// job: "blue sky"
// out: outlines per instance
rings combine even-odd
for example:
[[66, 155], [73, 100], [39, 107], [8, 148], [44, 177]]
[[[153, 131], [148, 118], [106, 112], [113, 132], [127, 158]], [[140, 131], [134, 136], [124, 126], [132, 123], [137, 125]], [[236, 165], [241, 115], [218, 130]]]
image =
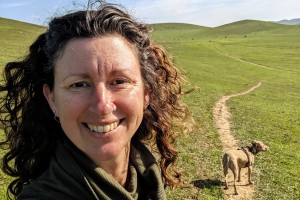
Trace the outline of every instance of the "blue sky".
[[[110, 3], [116, 3], [124, 5], [132, 15], [134, 15], [137, 19], [146, 23], [181, 22], [213, 27], [236, 21], [247, 19], [270, 21], [278, 21], [284, 19], [300, 18], [300, 0], [111, 0]], [[54, 16], [66, 13], [66, 11], [74, 9], [86, 4], [87, 0], [4, 0], [0, 0], [0, 17], [9, 18], [36, 24], [47, 25], [47, 21]]]

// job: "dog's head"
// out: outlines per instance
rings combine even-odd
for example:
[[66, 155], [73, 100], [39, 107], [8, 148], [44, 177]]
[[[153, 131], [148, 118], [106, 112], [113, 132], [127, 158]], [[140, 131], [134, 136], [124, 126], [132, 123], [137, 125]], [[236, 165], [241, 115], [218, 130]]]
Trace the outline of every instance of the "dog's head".
[[256, 154], [261, 151], [266, 151], [270, 148], [262, 142], [257, 140], [255, 140], [251, 142], [251, 149], [254, 155], [255, 154]]

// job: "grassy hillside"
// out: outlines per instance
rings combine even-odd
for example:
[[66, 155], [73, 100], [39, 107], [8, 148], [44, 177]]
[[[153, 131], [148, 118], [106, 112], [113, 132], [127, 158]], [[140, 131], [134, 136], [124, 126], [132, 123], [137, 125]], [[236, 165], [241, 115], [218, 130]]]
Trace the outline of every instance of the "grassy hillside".
[[255, 20], [244, 20], [236, 22], [235, 22], [217, 27], [213, 29], [212, 28], [212, 32], [220, 34], [229, 35], [244, 35], [248, 34], [261, 32], [265, 31], [276, 30], [280, 30], [284, 28], [284, 26], [282, 25], [270, 22], [259, 21]]
[[167, 33], [163, 27], [161, 32], [157, 26], [152, 38], [162, 43], [171, 51], [176, 63], [185, 71], [191, 82], [191, 86], [199, 89], [185, 98], [191, 107], [199, 128], [196, 132], [182, 138], [178, 144], [181, 150], [181, 157], [179, 163], [183, 171], [186, 183], [193, 183], [195, 187], [188, 189], [181, 189], [169, 193], [170, 199], [217, 199], [220, 191], [219, 181], [222, 180], [220, 159], [222, 154], [219, 138], [212, 119], [212, 108], [217, 100], [222, 95], [226, 95], [244, 91], [259, 82], [263, 83], [261, 87], [251, 94], [234, 98], [228, 102], [229, 107], [232, 114], [231, 121], [234, 136], [239, 140], [241, 145], [245, 145], [252, 140], [259, 139], [270, 145], [270, 151], [264, 154], [258, 155], [254, 170], [254, 174], [256, 185], [256, 199], [300, 199], [299, 186], [300, 171], [298, 165], [300, 161], [299, 143], [300, 133], [300, 76], [300, 26], [289, 26], [257, 21], [243, 21], [209, 29], [187, 30]]
[[158, 41], [171, 41], [175, 42], [179, 40], [184, 40], [192, 38], [197, 38], [202, 31], [208, 30], [211, 28], [206, 27], [189, 24], [175, 23], [163, 23], [159, 24], [155, 24], [149, 25], [150, 29], [155, 36]]
[[[2, 18], [0, 18], [0, 42], [1, 46], [0, 51], [0, 66], [1, 74], [4, 66], [7, 62], [17, 60], [23, 57], [28, 50], [29, 45], [35, 40], [37, 36], [45, 30], [45, 28], [40, 26]], [[6, 188], [7, 183], [11, 180], [5, 176], [0, 171], [0, 200], [4, 200]], [[4, 138], [3, 132], [4, 131], [0, 130], [0, 139]], [[0, 155], [4, 155], [4, 151], [0, 150]]]
[[28, 48], [28, 44], [29, 46], [37, 36], [37, 35], [45, 30], [45, 28], [40, 26], [35, 25], [21, 22], [7, 19], [3, 18], [0, 18], [0, 42], [1, 46], [0, 51], [0, 66], [4, 66], [6, 62], [14, 59], [18, 59], [20, 57], [24, 55]]
[[[183, 181], [187, 184], [191, 183], [192, 187], [182, 188], [171, 191], [167, 191], [169, 199], [216, 199], [224, 197], [221, 190], [222, 175], [220, 159], [222, 155], [222, 149], [218, 134], [213, 122], [212, 109], [217, 100], [222, 96], [247, 90], [261, 81], [262, 86], [250, 94], [231, 99], [228, 103], [230, 110], [234, 136], [239, 140], [241, 146], [255, 139], [259, 139], [263, 141], [270, 147], [270, 151], [257, 156], [254, 168], [254, 178], [256, 190], [256, 199], [300, 199], [299, 185], [300, 173], [299, 163], [300, 159], [300, 108], [300, 56], [300, 26], [289, 26], [257, 21], [250, 21], [246, 20], [214, 28], [210, 28], [186, 24], [163, 24], [149, 25], [153, 28], [152, 36], [155, 41], [165, 46], [173, 57], [174, 61], [186, 74], [190, 81], [188, 88], [197, 88], [194, 92], [186, 96], [185, 100], [189, 105], [198, 126], [195, 132], [180, 137], [177, 144], [180, 151], [179, 168], [183, 175]], [[28, 24], [0, 19], [0, 38], [2, 46], [0, 50], [0, 61], [1, 67], [9, 60], [16, 59], [24, 55], [26, 48], [44, 28]], [[4, 196], [4, 189], [7, 178], [0, 173], [0, 196]]]

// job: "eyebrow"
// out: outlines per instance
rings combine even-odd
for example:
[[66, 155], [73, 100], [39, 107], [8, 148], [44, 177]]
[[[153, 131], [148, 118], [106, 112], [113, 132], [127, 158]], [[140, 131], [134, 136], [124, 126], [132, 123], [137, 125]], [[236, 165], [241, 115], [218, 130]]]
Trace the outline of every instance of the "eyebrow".
[[85, 79], [89, 77], [87, 74], [83, 73], [76, 73], [68, 75], [64, 77], [63, 76], [63, 81], [64, 81], [69, 78], [72, 77], [78, 77], [85, 78]]
[[119, 72], [130, 72], [130, 74], [132, 70], [126, 67], [119, 67], [117, 68], [113, 68], [111, 72], [111, 74], [115, 75], [116, 74]]
[[[127, 73], [131, 74], [131, 70], [130, 69], [121, 67], [122, 68], [113, 68], [111, 72], [109, 72], [113, 75], [115, 75], [119, 73], [120, 72], [126, 73], [127, 75]], [[85, 73], [72, 73], [74, 74], [70, 74], [62, 78], [64, 79], [62, 79], [63, 81], [71, 77], [76, 77], [85, 78], [83, 79], [89, 78], [89, 75]]]

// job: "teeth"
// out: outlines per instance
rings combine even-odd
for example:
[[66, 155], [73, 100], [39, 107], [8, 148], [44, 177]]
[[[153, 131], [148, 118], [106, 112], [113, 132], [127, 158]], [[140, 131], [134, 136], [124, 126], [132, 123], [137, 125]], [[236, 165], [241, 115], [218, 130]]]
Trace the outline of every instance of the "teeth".
[[88, 128], [93, 131], [95, 132], [102, 133], [108, 132], [116, 128], [118, 124], [118, 122], [114, 122], [114, 123], [107, 125], [101, 126], [97, 126], [89, 124], [87, 124]]

